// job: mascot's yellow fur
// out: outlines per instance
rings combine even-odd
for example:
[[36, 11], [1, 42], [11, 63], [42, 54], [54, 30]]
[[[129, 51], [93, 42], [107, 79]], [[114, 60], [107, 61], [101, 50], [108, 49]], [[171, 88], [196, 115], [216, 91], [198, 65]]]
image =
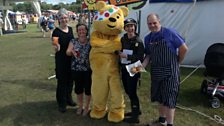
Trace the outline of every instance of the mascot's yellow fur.
[[120, 74], [119, 76], [118, 56], [114, 52], [121, 49], [121, 44], [119, 35], [122, 31], [124, 26], [123, 21], [124, 23], [124, 19], [128, 14], [128, 8], [124, 7], [119, 8], [113, 5], [106, 5], [106, 3], [102, 1], [96, 2], [96, 8], [98, 11], [94, 18], [93, 25], [95, 31], [91, 34], [90, 42], [92, 47], [90, 54], [90, 63], [92, 71], [93, 71], [92, 76], [92, 86], [91, 91], [93, 103], [93, 107], [90, 113], [91, 118], [99, 119], [104, 117], [108, 110], [108, 121], [113, 122], [121, 122], [124, 118], [124, 100], [122, 92]]

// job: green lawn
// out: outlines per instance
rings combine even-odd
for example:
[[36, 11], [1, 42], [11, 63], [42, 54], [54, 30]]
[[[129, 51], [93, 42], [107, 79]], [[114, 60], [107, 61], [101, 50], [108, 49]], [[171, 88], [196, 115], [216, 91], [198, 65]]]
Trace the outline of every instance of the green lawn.
[[[55, 99], [56, 79], [48, 80], [49, 76], [54, 74], [54, 57], [49, 55], [54, 53], [54, 52], [51, 46], [50, 37], [42, 38], [41, 32], [37, 29], [35, 24], [31, 24], [27, 26], [27, 32], [12, 34], [8, 34], [0, 37], [0, 97], [0, 126], [132, 126], [125, 123], [120, 123], [116, 124], [107, 122], [107, 119], [95, 120], [85, 117], [77, 116], [75, 113], [75, 108], [70, 107], [66, 113], [62, 114], [57, 111], [57, 105]], [[205, 70], [201, 69], [196, 71], [193, 75], [181, 84], [180, 93], [178, 100], [178, 104], [189, 107], [193, 109], [204, 113], [210, 116], [218, 115], [224, 118], [224, 104], [222, 100], [222, 107], [218, 109], [214, 109], [210, 107], [209, 101], [207, 96], [200, 93], [200, 87], [201, 83], [204, 78], [202, 73]], [[154, 120], [158, 117], [157, 106], [149, 101], [149, 94], [150, 90], [149, 81], [149, 73], [144, 73], [141, 80], [141, 85], [138, 90], [141, 104], [141, 108], [143, 113], [140, 118], [141, 122], [138, 126], [143, 126], [150, 121]], [[222, 125], [208, 119], [194, 112], [178, 109], [176, 109], [175, 126], [220, 126]], [[181, 69], [182, 79], [190, 73], [194, 69], [188, 69], [184, 68]], [[130, 110], [129, 101], [125, 95], [126, 103], [126, 111]], [[73, 94], [75, 100], [75, 94]]]

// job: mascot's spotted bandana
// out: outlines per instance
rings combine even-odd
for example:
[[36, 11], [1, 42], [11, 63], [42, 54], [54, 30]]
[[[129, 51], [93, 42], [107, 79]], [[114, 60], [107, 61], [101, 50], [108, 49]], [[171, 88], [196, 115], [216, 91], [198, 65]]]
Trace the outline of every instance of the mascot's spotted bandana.
[[100, 20], [98, 21], [104, 20], [104, 19], [109, 17], [115, 13], [119, 10], [119, 8], [115, 6], [111, 6], [111, 8], [107, 9], [109, 10], [99, 12], [99, 10], [94, 17], [94, 20]]

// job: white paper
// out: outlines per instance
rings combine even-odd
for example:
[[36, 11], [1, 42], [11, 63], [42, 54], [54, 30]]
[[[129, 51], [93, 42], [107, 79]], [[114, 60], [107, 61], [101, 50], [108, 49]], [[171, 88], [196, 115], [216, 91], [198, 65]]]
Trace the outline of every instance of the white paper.
[[[133, 54], [133, 50], [123, 49], [123, 53], [128, 55], [132, 55]], [[121, 58], [121, 63], [123, 64], [127, 64], [132, 62], [126, 59], [128, 58]]]
[[56, 77], [56, 75], [51, 75], [53, 76], [49, 76], [48, 79], [48, 80], [52, 79]]
[[146, 72], [146, 71], [141, 63], [141, 61], [139, 60], [134, 63], [127, 65], [126, 64], [126, 68], [128, 72], [131, 77], [135, 75], [137, 73], [132, 73], [131, 70], [133, 67], [137, 67], [141, 66], [140, 69], [141, 67], [140, 72]]

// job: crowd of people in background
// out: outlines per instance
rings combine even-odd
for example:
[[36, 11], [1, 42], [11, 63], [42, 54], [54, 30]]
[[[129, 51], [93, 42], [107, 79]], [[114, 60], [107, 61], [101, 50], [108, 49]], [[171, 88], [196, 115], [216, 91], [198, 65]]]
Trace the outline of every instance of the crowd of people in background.
[[[2, 36], [5, 32], [6, 33], [11, 30], [18, 31], [22, 30], [26, 30], [28, 24], [33, 23], [37, 23], [37, 25], [41, 30], [43, 33], [43, 37], [47, 37], [46, 36], [45, 32], [50, 32], [50, 37], [52, 34], [52, 32], [55, 27], [59, 25], [58, 24], [57, 10], [53, 11], [49, 10], [50, 11], [43, 11], [40, 17], [36, 14], [35, 13], [29, 14], [17, 12], [14, 12], [10, 11], [10, 13], [6, 16], [8, 17], [12, 27], [12, 30], [9, 25], [5, 26], [8, 28], [2, 27], [5, 25], [2, 12], [0, 15], [0, 20], [3, 20], [0, 22], [1, 30], [0, 28], [1, 32], [0, 36], [1, 34]], [[74, 21], [81, 22], [88, 25], [89, 21], [88, 14], [86, 13], [77, 13], [71, 12], [68, 16], [69, 21]], [[91, 20], [93, 17], [93, 15], [91, 15]], [[41, 23], [43, 24], [42, 26]], [[41, 22], [45, 22], [43, 23]], [[43, 20], [44, 19], [46, 20]]]
[[[55, 13], [44, 12], [40, 18], [39, 18], [38, 22], [39, 22], [38, 24], [40, 27], [43, 34], [43, 37], [46, 37], [46, 32], [50, 31], [50, 37], [52, 36], [52, 32], [56, 25], [56, 24], [60, 25], [59, 18], [57, 14]], [[87, 25], [88, 28], [89, 21], [88, 14], [84, 13], [80, 13], [82, 14], [70, 15], [68, 15], [68, 20], [71, 21], [77, 21], [79, 23]], [[92, 14], [90, 19], [94, 18]]]
[[42, 33], [43, 33], [43, 37], [47, 36], [44, 34], [49, 31], [50, 31], [50, 38], [52, 35], [52, 33], [55, 27], [55, 21], [59, 19], [58, 18], [57, 15], [50, 13], [43, 13], [41, 17], [39, 19], [39, 24], [37, 25], [40, 25]]

